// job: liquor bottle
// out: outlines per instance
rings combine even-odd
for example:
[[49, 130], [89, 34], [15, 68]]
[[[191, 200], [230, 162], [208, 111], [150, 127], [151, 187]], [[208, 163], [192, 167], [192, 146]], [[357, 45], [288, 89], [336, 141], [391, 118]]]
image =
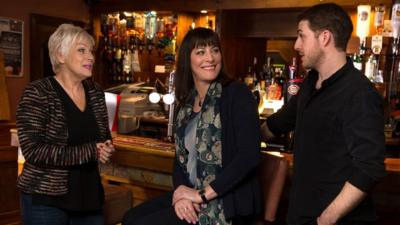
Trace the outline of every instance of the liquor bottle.
[[280, 85], [276, 82], [275, 78], [272, 78], [271, 83], [271, 84], [268, 88], [267, 95], [267, 99], [270, 100], [280, 100], [281, 98], [282, 93], [282, 89]]
[[257, 68], [257, 59], [255, 56], [253, 59], [253, 65], [252, 69], [251, 73], [252, 71], [253, 83], [253, 88], [256, 88], [258, 84]]
[[362, 65], [362, 58], [360, 54], [354, 53], [353, 58], [353, 64], [355, 68], [361, 71], [362, 71], [363, 66]]
[[253, 83], [253, 81], [252, 66], [248, 66], [248, 70], [244, 78], [244, 81], [245, 83], [249, 88], [251, 91], [253, 88], [254, 81]]
[[153, 39], [155, 35], [156, 31], [156, 12], [152, 11], [145, 13], [145, 39]]
[[106, 14], [102, 14], [100, 18], [101, 30], [101, 34], [105, 37], [109, 35], [108, 29], [109, 29], [107, 22], [108, 24], [108, 15]]
[[377, 60], [375, 55], [373, 54], [371, 54], [366, 62], [365, 67], [365, 75], [369, 80], [373, 82], [377, 72]]
[[381, 94], [382, 98], [386, 98], [386, 89], [383, 76], [383, 72], [382, 70], [378, 70], [378, 71], [375, 75], [373, 82], [373, 83], [375, 87], [378, 91]]
[[274, 71], [272, 65], [272, 61], [271, 57], [267, 57], [265, 64], [263, 66], [262, 78], [265, 82], [265, 88], [262, 90], [265, 90], [266, 93], [268, 93], [268, 89], [271, 84], [272, 80], [272, 79], [274, 76]]
[[128, 31], [129, 31], [135, 28], [134, 26], [135, 24], [135, 20], [133, 15], [130, 15], [126, 17], [126, 27]]
[[378, 35], [381, 35], [384, 27], [384, 22], [385, 6], [382, 4], [379, 5], [375, 7], [375, 11], [374, 26], [376, 30]]
[[255, 57], [254, 56], [253, 61], [252, 73], [253, 81], [253, 87], [252, 92], [258, 106], [259, 104], [261, 99], [261, 95], [260, 91], [261, 91], [260, 83], [258, 78], [257, 67], [257, 58]]
[[281, 68], [277, 67], [276, 66], [274, 75], [271, 81], [271, 84], [268, 89], [267, 99], [272, 100], [281, 100], [283, 95], [283, 90], [284, 80], [285, 80], [283, 76], [282, 77], [282, 72]]
[[117, 36], [116, 40], [116, 44], [114, 57], [115, 65], [115, 72], [116, 80], [119, 82], [123, 81], [122, 80], [122, 52], [120, 39]]
[[285, 84], [286, 89], [285, 94], [285, 103], [289, 101], [291, 97], [296, 96], [300, 88], [300, 84], [302, 83], [303, 79], [299, 76], [298, 69], [297, 58], [295, 57], [292, 58], [292, 63], [289, 67], [289, 78], [286, 85]]
[[111, 65], [111, 70], [112, 80], [114, 83], [117, 82], [117, 75], [118, 77], [117, 68], [117, 63], [118, 63], [116, 59], [117, 49], [117, 45], [116, 38], [112, 38], [112, 45], [111, 43], [112, 49], [111, 47], [112, 51], [110, 55], [109, 53]]
[[285, 91], [283, 87], [285, 84], [285, 77], [283, 75], [284, 66], [280, 68], [279, 67], [275, 68], [275, 80], [276, 84], [280, 86], [281, 92], [278, 100], [280, 100], [284, 95], [283, 91], [284, 92]]
[[141, 35], [137, 37], [137, 44], [139, 51], [139, 53], [143, 53], [142, 52], [145, 46], [144, 39], [144, 35]]

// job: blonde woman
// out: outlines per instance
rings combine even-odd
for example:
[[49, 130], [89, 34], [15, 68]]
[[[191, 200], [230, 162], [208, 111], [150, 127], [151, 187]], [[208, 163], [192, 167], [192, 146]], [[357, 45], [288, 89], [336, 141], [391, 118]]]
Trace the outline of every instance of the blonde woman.
[[50, 58], [55, 75], [32, 82], [26, 88], [20, 101], [17, 111], [17, 126], [22, 152], [26, 160], [22, 173], [18, 179], [18, 187], [21, 191], [21, 204], [22, 220], [25, 225], [40, 225], [44, 224], [59, 225], [103, 225], [102, 207], [104, 199], [104, 194], [98, 170], [98, 162], [107, 162], [114, 149], [111, 140], [103, 91], [94, 83], [86, 78], [91, 78], [94, 61], [93, 50], [94, 40], [84, 29], [68, 24], [61, 24], [51, 36], [48, 43]]

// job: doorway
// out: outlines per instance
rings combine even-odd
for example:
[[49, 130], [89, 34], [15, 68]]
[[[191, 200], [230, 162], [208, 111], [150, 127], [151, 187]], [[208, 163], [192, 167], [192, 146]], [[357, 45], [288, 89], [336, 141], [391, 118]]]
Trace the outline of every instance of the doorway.
[[30, 81], [32, 81], [45, 77], [54, 75], [48, 52], [48, 40], [51, 34], [56, 30], [59, 25], [64, 23], [68, 23], [83, 27], [83, 28], [87, 27], [87, 24], [81, 21], [75, 21], [63, 18], [53, 17], [43, 15], [35, 14], [31, 14], [30, 17], [31, 24], [30, 25]]

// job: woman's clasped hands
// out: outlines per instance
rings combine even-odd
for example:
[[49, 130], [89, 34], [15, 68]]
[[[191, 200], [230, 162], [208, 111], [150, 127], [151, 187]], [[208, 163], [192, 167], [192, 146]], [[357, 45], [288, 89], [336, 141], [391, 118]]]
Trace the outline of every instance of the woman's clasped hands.
[[197, 215], [200, 210], [200, 207], [201, 199], [198, 194], [198, 190], [182, 185], [180, 185], [174, 192], [172, 201], [172, 205], [173, 205], [177, 216], [182, 220], [184, 219], [185, 220], [189, 223], [196, 224], [198, 220], [198, 215]]
[[107, 163], [110, 159], [110, 158], [115, 150], [114, 145], [113, 145], [111, 140], [108, 140], [103, 143], [97, 143], [96, 145], [97, 149], [98, 159], [101, 163]]

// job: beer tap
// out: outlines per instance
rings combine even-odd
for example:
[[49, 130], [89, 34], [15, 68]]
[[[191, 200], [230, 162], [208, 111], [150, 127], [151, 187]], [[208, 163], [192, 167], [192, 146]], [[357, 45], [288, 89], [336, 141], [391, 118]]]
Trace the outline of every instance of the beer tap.
[[[175, 71], [173, 71], [169, 74], [168, 89], [168, 93], [172, 99], [171, 99], [172, 101], [170, 105], [169, 103], [169, 115], [168, 120], [167, 137], [168, 141], [172, 141], [173, 140], [173, 136], [174, 114], [175, 103], [174, 98], [175, 100], [174, 91], [174, 87]], [[166, 101], [165, 99], [164, 101]]]

